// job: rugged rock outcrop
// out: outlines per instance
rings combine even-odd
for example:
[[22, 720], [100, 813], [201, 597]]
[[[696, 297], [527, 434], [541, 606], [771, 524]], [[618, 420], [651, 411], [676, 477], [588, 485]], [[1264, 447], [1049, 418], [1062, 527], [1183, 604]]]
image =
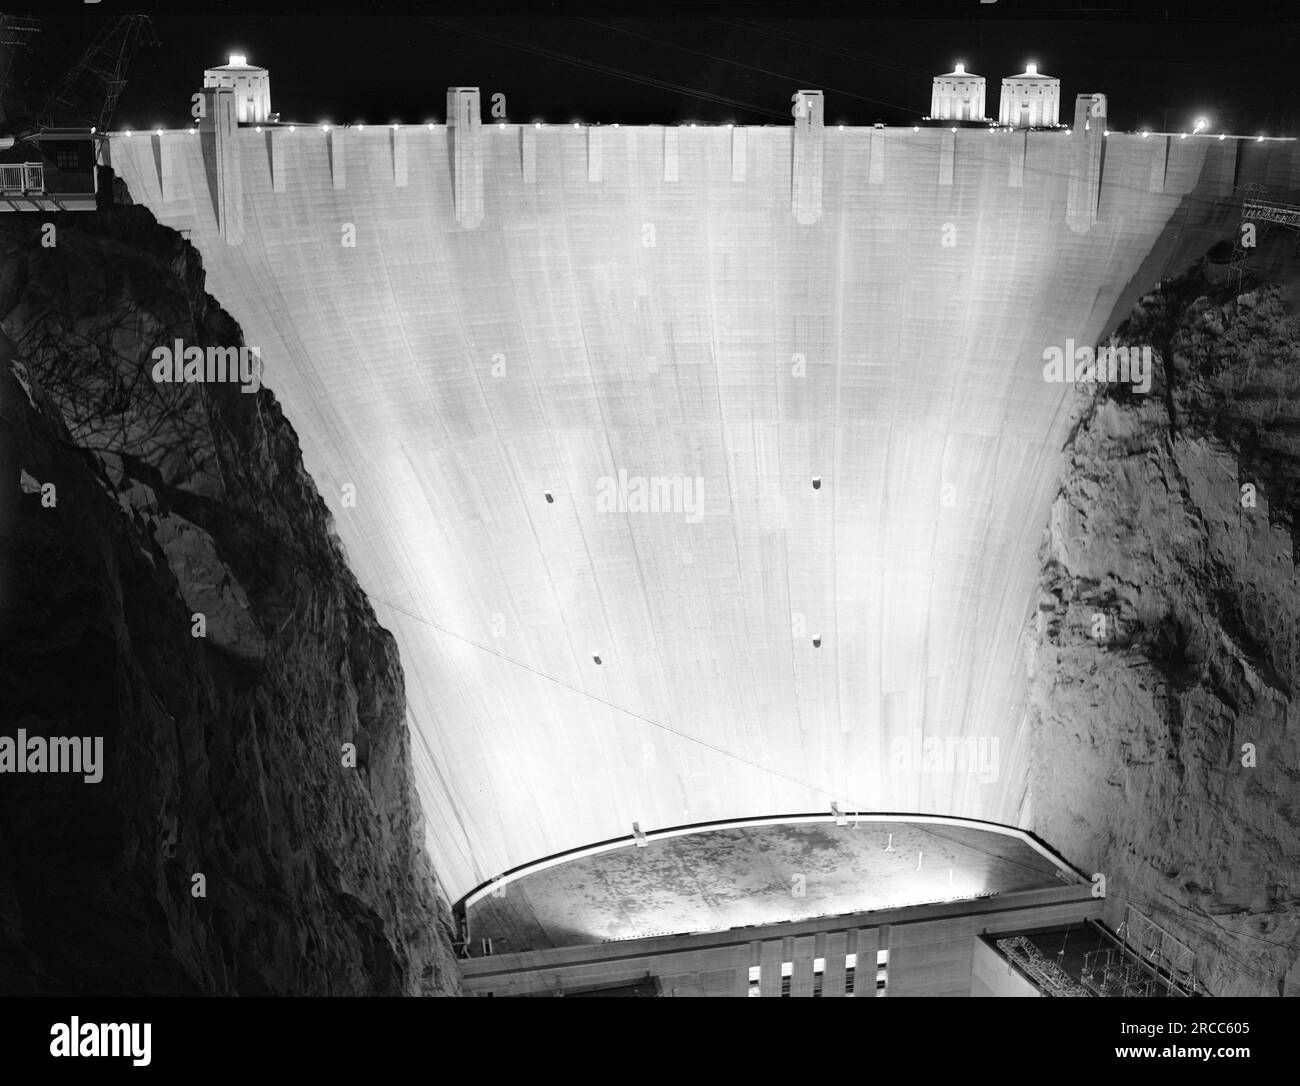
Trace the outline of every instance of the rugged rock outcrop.
[[0, 774], [0, 994], [407, 994], [460, 992], [449, 917], [423, 846], [423, 819], [413, 789], [401, 667], [394, 645], [351, 574], [326, 510], [303, 466], [295, 433], [269, 391], [245, 392], [235, 383], [157, 383], [149, 353], [160, 345], [239, 346], [240, 329], [206, 292], [196, 250], [140, 207], [90, 216], [58, 216], [51, 236], [35, 215], [0, 218], [0, 505], [0, 736], [103, 736], [103, 780], [94, 785], [73, 774]]
[[1300, 325], [1293, 286], [1261, 286], [1243, 293], [1208, 283], [1198, 270], [1144, 298], [1114, 340], [1153, 346], [1156, 379], [1148, 396], [1115, 384], [1086, 402], [1067, 452], [1067, 471], [1052, 513], [1030, 660], [1033, 829], [1072, 860], [1107, 877], [1107, 919], [1117, 925], [1127, 902], [1195, 950], [1199, 980], [1211, 994], [1300, 995], [1300, 712], [1295, 703], [1300, 593], [1295, 567], [1300, 513]]

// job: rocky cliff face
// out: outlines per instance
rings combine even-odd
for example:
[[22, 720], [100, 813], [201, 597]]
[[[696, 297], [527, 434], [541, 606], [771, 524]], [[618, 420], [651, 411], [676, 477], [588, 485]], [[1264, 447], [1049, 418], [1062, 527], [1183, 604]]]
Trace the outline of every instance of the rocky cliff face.
[[327, 512], [301, 462], [297, 438], [270, 391], [242, 392], [237, 383], [156, 383], [149, 352], [161, 345], [238, 346], [240, 330], [208, 295], [197, 252], [141, 208], [58, 218], [52, 238], [35, 216], [0, 216], [0, 640], [0, 736], [103, 736], [102, 782], [70, 774], [0, 774], [0, 994], [427, 994], [460, 992], [449, 919], [423, 847], [422, 818], [413, 790], [401, 668], [395, 648], [350, 572]]
[[1198, 271], [1145, 298], [1116, 336], [1117, 343], [1153, 345], [1157, 374], [1149, 396], [1115, 385], [1082, 407], [1046, 543], [1036, 633], [1030, 640], [1033, 829], [1074, 862], [1107, 876], [1107, 920], [1118, 924], [1126, 901], [1196, 950], [1199, 979], [1211, 994], [1300, 994], [1300, 713], [1293, 703], [1299, 660], [1300, 588], [1295, 569], [1300, 512], [1300, 325], [1293, 288], [1265, 287], [1242, 294], [1208, 284]]

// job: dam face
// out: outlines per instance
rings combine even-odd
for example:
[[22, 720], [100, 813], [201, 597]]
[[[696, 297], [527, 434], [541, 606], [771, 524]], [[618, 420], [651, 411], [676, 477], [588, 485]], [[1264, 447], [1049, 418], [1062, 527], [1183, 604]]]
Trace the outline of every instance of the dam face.
[[[1070, 797], [1027, 794], [1024, 651], [1042, 540], [1076, 390], [1043, 380], [1044, 349], [1096, 342], [1143, 292], [1236, 229], [1244, 183], [1300, 188], [1294, 145], [1099, 133], [1105, 117], [1071, 133], [821, 127], [819, 106], [789, 127], [480, 127], [456, 112], [452, 127], [220, 128], [112, 137], [109, 161], [132, 195], [201, 250], [211, 291], [258, 349], [362, 585], [401, 648], [416, 769], [434, 862], [451, 897], [535, 859], [640, 830], [827, 808], [950, 815], [1032, 827], [1034, 805], [1069, 804]], [[964, 739], [969, 762], [927, 758], [925, 739]]]

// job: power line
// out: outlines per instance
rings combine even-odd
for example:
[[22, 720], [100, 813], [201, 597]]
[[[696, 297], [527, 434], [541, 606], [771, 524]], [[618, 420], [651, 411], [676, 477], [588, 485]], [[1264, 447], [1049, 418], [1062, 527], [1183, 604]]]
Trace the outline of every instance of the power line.
[[759, 26], [751, 21], [715, 18], [714, 21], [725, 25], [811, 48], [858, 63], [866, 62], [907, 75], [922, 76], [928, 80], [935, 74], [925, 69], [900, 63], [874, 54], [858, 52], [849, 52], [832, 47], [813, 38], [788, 31], [780, 31]]
[[746, 101], [705, 91], [701, 91], [668, 81], [629, 72], [624, 69], [587, 60], [564, 53], [469, 29], [443, 20], [428, 18], [423, 20], [451, 32], [473, 37], [494, 44], [501, 44], [542, 57], [556, 60], [595, 72], [644, 85], [726, 105], [743, 108], [759, 114], [785, 120], [790, 114], [754, 105]]
[[573, 692], [681, 738], [698, 744], [726, 757], [732, 758], [753, 768], [824, 796], [838, 798], [840, 793], [824, 789], [757, 762], [656, 720], [584, 689], [480, 643], [456, 633], [399, 605], [367, 593], [367, 598], [447, 635], [492, 655], [508, 663], [528, 671], [542, 679], [562, 686]]
[[[645, 35], [639, 32], [613, 26], [590, 19], [582, 20], [601, 28], [645, 40], [660, 45], [665, 45], [678, 50], [775, 78], [800, 82], [798, 78], [723, 56]], [[908, 111], [909, 107], [894, 102], [873, 98], [842, 89], [819, 84], [821, 89], [876, 104]]]
[[[1295, 951], [1295, 944], [1278, 942], [1244, 931], [1236, 931], [1223, 927], [1212, 914], [1201, 912], [1188, 915], [1153, 901], [1138, 901], [1141, 907], [1159, 911], [1202, 931], [1206, 930], [1206, 925], [1200, 923], [1197, 917], [1202, 917], [1209, 922], [1209, 929], [1222, 936], [1248, 938], [1267, 945], [1279, 947], [1291, 951]], [[1229, 955], [1244, 963], [1243, 959], [1229, 951]], [[1123, 898], [1131, 902], [1133, 898]]]

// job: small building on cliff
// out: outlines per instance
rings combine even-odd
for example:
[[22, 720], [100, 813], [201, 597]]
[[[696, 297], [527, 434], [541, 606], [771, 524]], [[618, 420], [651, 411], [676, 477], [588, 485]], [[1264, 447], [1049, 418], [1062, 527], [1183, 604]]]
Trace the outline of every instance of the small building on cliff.
[[0, 211], [26, 211], [95, 210], [97, 199], [98, 136], [93, 129], [51, 128], [27, 136], [0, 138]]

